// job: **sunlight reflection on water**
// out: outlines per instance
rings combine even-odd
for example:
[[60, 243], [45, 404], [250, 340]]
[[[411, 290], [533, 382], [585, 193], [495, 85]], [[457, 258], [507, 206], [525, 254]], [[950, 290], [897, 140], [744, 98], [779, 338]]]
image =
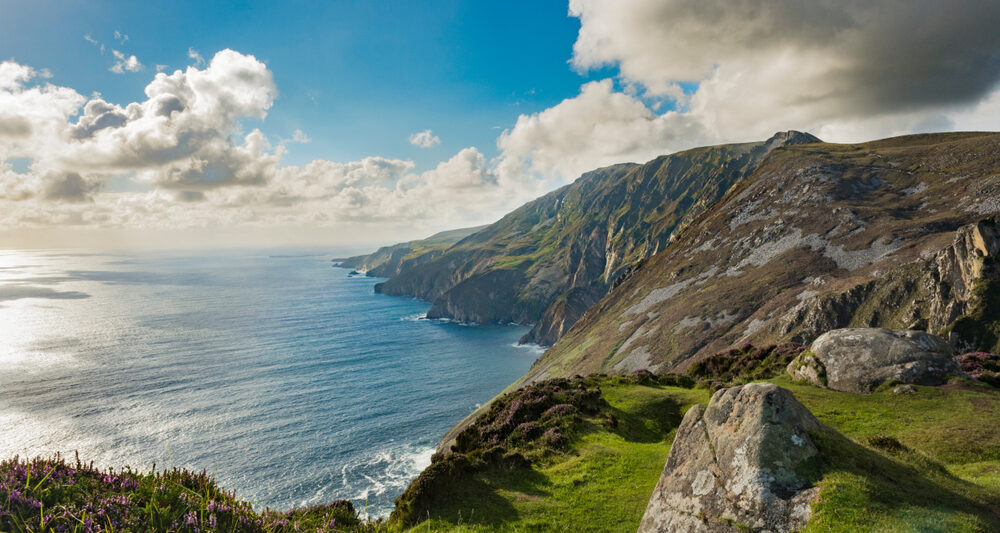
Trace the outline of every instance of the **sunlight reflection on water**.
[[264, 506], [283, 507], [349, 497], [378, 515], [391, 509], [392, 500], [428, 461], [437, 439], [451, 426], [525, 372], [538, 353], [513, 344], [526, 330], [518, 327], [466, 327], [426, 320], [405, 320], [427, 312], [426, 302], [372, 294], [372, 278], [347, 278], [344, 270], [330, 268], [327, 256], [270, 257], [259, 252], [186, 256], [81, 255], [45, 252], [1, 252], [0, 257], [0, 456], [80, 452], [81, 457], [103, 465], [149, 467], [182, 466], [213, 471], [223, 485]]

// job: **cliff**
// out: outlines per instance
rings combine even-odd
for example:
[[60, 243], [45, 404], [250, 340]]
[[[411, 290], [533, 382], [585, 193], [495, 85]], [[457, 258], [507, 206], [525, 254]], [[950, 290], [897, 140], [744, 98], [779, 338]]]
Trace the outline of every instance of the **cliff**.
[[829, 329], [848, 327], [920, 328], [947, 337], [959, 351], [998, 348], [998, 273], [995, 263], [1000, 232], [1000, 158], [998, 133], [958, 133], [909, 136], [855, 145], [814, 144], [786, 147], [773, 153], [758, 170], [686, 228], [666, 249], [646, 261], [596, 305], [534, 365], [524, 381], [595, 372], [625, 373], [644, 368], [661, 372], [684, 369], [700, 358], [740, 342], [764, 344], [792, 341], [806, 344]]
[[495, 223], [455, 244], [444, 252], [401, 267], [397, 275], [375, 288], [380, 293], [418, 297], [434, 302], [427, 316], [479, 323], [530, 323], [535, 325], [522, 341], [551, 345], [575, 323], [585, 310], [602, 298], [615, 279], [634, 268], [637, 262], [664, 249], [678, 232], [753, 172], [772, 150], [784, 146], [819, 141], [813, 136], [797, 132], [784, 132], [766, 141], [700, 148], [661, 157], [642, 165], [629, 163], [605, 167], [585, 174], [573, 183], [529, 203]]

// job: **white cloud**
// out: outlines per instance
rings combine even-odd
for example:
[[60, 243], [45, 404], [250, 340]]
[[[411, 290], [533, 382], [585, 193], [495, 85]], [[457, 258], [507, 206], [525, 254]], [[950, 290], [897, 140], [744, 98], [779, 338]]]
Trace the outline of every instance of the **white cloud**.
[[585, 171], [620, 162], [643, 162], [658, 155], [697, 145], [705, 140], [708, 136], [701, 125], [684, 114], [673, 112], [658, 115], [633, 96], [615, 91], [611, 79], [585, 84], [578, 95], [539, 113], [520, 116], [512, 129], [504, 131], [497, 141], [505, 164], [511, 173], [518, 167], [545, 177], [558, 177], [569, 182]]
[[[581, 26], [572, 61], [579, 70], [616, 65], [624, 82], [637, 85], [650, 94], [676, 98], [685, 112], [718, 139], [759, 138], [781, 129], [804, 129], [835, 140], [857, 140], [949, 124], [947, 116], [976, 104], [995, 89], [1000, 78], [1000, 33], [993, 31], [993, 21], [1000, 17], [1000, 3], [971, 0], [944, 2], [901, 0], [780, 0], [775, 2], [706, 0], [570, 0], [570, 14], [580, 18]], [[688, 98], [679, 90], [681, 82], [697, 83], [697, 90]]]
[[85, 40], [98, 47], [102, 55], [104, 54], [106, 49], [104, 44], [97, 40], [93, 38], [89, 33], [83, 36]]
[[204, 66], [206, 63], [204, 59], [197, 50], [192, 48], [188, 48], [188, 57], [195, 61], [195, 66], [198, 67]]
[[[959, 0], [957, 4], [906, 0], [797, 0], [725, 2], [721, 0], [571, 0], [570, 13], [582, 20], [572, 64], [581, 71], [599, 67], [618, 68], [617, 78], [583, 84], [578, 94], [548, 109], [521, 116], [497, 138], [498, 157], [490, 161], [475, 147], [467, 147], [429, 170], [419, 172], [412, 161], [375, 156], [349, 162], [316, 160], [303, 165], [282, 165], [286, 144], [310, 141], [301, 130], [271, 144], [259, 130], [244, 131], [242, 121], [265, 118], [278, 94], [270, 69], [255, 57], [224, 49], [206, 62], [197, 50], [188, 49], [192, 67], [155, 74], [141, 101], [119, 104], [43, 81], [44, 72], [10, 61], [0, 63], [0, 228], [61, 225], [108, 228], [326, 227], [413, 228], [424, 222], [437, 228], [485, 222], [595, 167], [627, 161], [642, 162], [661, 154], [704, 144], [765, 139], [778, 130], [801, 129], [832, 141], [855, 141], [917, 131], [995, 128], [1000, 121], [1000, 34], [991, 30], [1000, 4]], [[430, 129], [409, 136], [414, 146], [429, 147], [441, 143]], [[141, 192], [118, 192], [108, 182], [123, 175], [138, 183]], [[130, 58], [118, 51], [114, 56], [125, 73]], [[27, 171], [15, 171], [11, 160], [29, 160]], [[657, 107], [673, 100], [674, 111]]]
[[[145, 89], [145, 100], [120, 105], [95, 95], [88, 99], [71, 89], [39, 82], [39, 72], [8, 60], [0, 68], [0, 124], [0, 228], [41, 227], [48, 225], [123, 228], [165, 228], [361, 224], [375, 224], [412, 229], [424, 224], [435, 227], [477, 223], [498, 216], [540, 192], [537, 187], [517, 176], [502, 176], [477, 148], [467, 147], [429, 171], [416, 172], [414, 162], [374, 156], [347, 163], [319, 160], [300, 166], [281, 166], [287, 142], [309, 143], [307, 134], [297, 129], [290, 138], [272, 146], [260, 130], [241, 131], [242, 119], [265, 119], [277, 93], [270, 70], [255, 57], [224, 49], [203, 67], [193, 66], [171, 73], [157, 73]], [[126, 175], [147, 192], [122, 192], [108, 189], [111, 178]], [[25, 158], [30, 161], [27, 172], [16, 172], [9, 161]]]
[[429, 148], [437, 145], [441, 142], [439, 137], [434, 135], [430, 129], [428, 129], [417, 133], [411, 134], [409, 137], [410, 144], [422, 148]]
[[135, 55], [128, 56], [117, 50], [112, 50], [112, 53], [116, 60], [113, 66], [109, 68], [110, 71], [116, 73], [133, 72], [137, 72], [143, 69], [143, 66]]

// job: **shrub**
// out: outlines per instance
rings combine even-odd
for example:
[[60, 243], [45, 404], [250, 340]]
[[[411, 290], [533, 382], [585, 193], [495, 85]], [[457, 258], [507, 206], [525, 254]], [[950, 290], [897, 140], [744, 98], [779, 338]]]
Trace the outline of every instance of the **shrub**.
[[712, 389], [741, 384], [751, 381], [770, 378], [784, 373], [787, 366], [798, 354], [805, 350], [804, 346], [792, 344], [772, 345], [762, 348], [755, 347], [746, 342], [738, 346], [709, 356], [693, 364], [688, 371], [688, 377]]
[[338, 500], [330, 504], [282, 511], [265, 510], [257, 513], [248, 502], [237, 499], [234, 492], [223, 491], [205, 471], [199, 473], [178, 469], [140, 474], [127, 468], [119, 471], [97, 469], [78, 460], [70, 464], [58, 455], [51, 458], [13, 459], [0, 462], [0, 531], [173, 531], [192, 532], [203, 531], [282, 532], [299, 530], [320, 531], [355, 531], [372, 526], [361, 522], [350, 501]]
[[1000, 387], [1000, 355], [982, 352], [973, 352], [960, 355], [955, 358], [958, 362], [963, 370], [973, 378], [989, 384], [995, 387]]
[[584, 416], [597, 417], [610, 407], [603, 398], [596, 377], [586, 378], [576, 377], [572, 379], [555, 379], [532, 384], [496, 399], [487, 411], [459, 434], [448, 455], [436, 454], [432, 459], [432, 465], [417, 478], [396, 501], [396, 507], [390, 518], [391, 523], [411, 525], [422, 519], [435, 504], [437, 495], [446, 493], [444, 488], [457, 478], [470, 475], [488, 468], [529, 468], [532, 462], [567, 449]]

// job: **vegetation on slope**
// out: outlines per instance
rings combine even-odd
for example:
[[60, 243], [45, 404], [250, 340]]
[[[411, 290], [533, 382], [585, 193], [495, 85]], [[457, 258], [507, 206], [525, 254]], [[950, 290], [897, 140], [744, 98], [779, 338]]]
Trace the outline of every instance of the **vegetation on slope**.
[[[806, 531], [995, 531], [1000, 523], [1000, 429], [993, 423], [1000, 410], [1000, 391], [978, 383], [958, 381], [942, 387], [916, 387], [916, 394], [894, 394], [890, 386], [868, 395], [838, 392], [791, 381], [784, 373], [784, 366], [803, 348], [795, 346], [757, 347], [744, 345], [720, 352], [688, 370], [689, 380], [640, 372], [628, 377], [591, 376], [581, 382], [598, 387], [607, 406], [578, 425], [565, 449], [537, 455], [525, 465], [511, 466], [490, 465], [453, 476], [436, 487], [440, 499], [424, 511], [413, 531], [635, 531], [668, 454], [676, 428], [689, 405], [707, 402], [712, 388], [766, 380], [787, 388], [823, 422], [836, 431], [824, 431], [814, 436], [824, 459], [819, 498], [813, 503], [813, 517]], [[519, 397], [515, 391], [505, 396], [504, 406]], [[617, 424], [606, 422], [610, 407]], [[686, 387], [660, 385], [661, 381]]]
[[494, 224], [456, 244], [438, 257], [407, 269], [375, 289], [387, 294], [417, 296], [434, 302], [428, 316], [482, 323], [535, 323], [535, 327], [524, 340], [548, 345], [556, 340], [636, 262], [665, 248], [674, 233], [701, 213], [754, 170], [773, 148], [783, 145], [819, 141], [806, 133], [786, 132], [762, 142], [699, 148], [658, 158], [643, 165], [622, 164], [590, 171], [571, 184], [518, 208]]
[[[522, 381], [600, 372], [625, 373], [641, 367], [660, 372], [682, 371], [699, 359], [742, 341], [762, 345], [793, 341], [804, 345], [830, 329], [851, 326], [905, 328], [913, 324], [944, 335], [957, 316], [965, 316], [984, 342], [960, 349], [994, 351], [990, 342], [1000, 331], [1000, 321], [986, 310], [996, 309], [988, 265], [983, 257], [996, 253], [1000, 153], [995, 149], [1000, 135], [981, 132], [911, 136], [855, 145], [813, 144], [785, 147], [772, 153], [756, 172], [685, 228], [665, 250], [646, 260], [637, 271], [592, 308], [533, 367]], [[955, 325], [957, 335], [973, 339], [963, 325]]]
[[[460, 436], [450, 454], [440, 454], [399, 499], [391, 523], [364, 523], [349, 502], [286, 511], [258, 510], [217, 486], [206, 474], [176, 470], [148, 473], [104, 471], [60, 459], [0, 462], [0, 531], [136, 531], [149, 529], [183, 531], [635, 531], [667, 458], [676, 430], [689, 406], [707, 402], [713, 388], [765, 379], [787, 388], [830, 429], [813, 436], [825, 461], [808, 531], [996, 531], [1000, 524], [1000, 427], [994, 423], [1000, 410], [1000, 390], [979, 383], [959, 380], [940, 387], [915, 387], [916, 393], [894, 394], [890, 386], [868, 395], [838, 392], [792, 381], [783, 375], [782, 364], [801, 348], [740, 346], [719, 353], [692, 367], [686, 376], [654, 375], [643, 370], [628, 376], [595, 376], [543, 381], [500, 397]], [[1000, 359], [990, 354], [974, 361]]]
[[225, 531], [282, 533], [293, 531], [338, 532], [368, 530], [368, 525], [359, 520], [351, 502], [342, 500], [323, 505], [286, 511], [255, 511], [250, 503], [219, 487], [205, 472], [197, 473], [177, 469], [157, 472], [141, 473], [126, 469], [119, 471], [98, 469], [77, 460], [73, 464], [58, 456], [47, 459], [22, 460], [16, 457], [0, 463], [0, 531], [54, 532], [176, 531], [180, 532]]
[[370, 277], [389, 277], [397, 275], [401, 271], [428, 261], [440, 255], [447, 249], [464, 238], [486, 227], [486, 225], [439, 232], [425, 239], [411, 241], [381, 248], [370, 254], [332, 260], [339, 266], [366, 272]]
[[[550, 381], [511, 393], [498, 400], [476, 424], [467, 429], [453, 453], [436, 457], [434, 463], [400, 498], [392, 519], [398, 526], [415, 524], [412, 531], [635, 531], [664, 464], [675, 432], [688, 406], [708, 400], [709, 391], [676, 386], [694, 384], [691, 380], [675, 376], [657, 377], [645, 372], [635, 376], [610, 378], [605, 376]], [[567, 439], [552, 447], [542, 437], [533, 443], [519, 439], [517, 430], [494, 451], [495, 429], [523, 419], [522, 423], [556, 428]], [[457, 469], [446, 465], [477, 463], [468, 456], [508, 456], [519, 453], [526, 461], [480, 461], [474, 466]], [[426, 507], [411, 506], [409, 502], [422, 498], [417, 492], [426, 492], [433, 501]], [[569, 399], [570, 391], [577, 391], [582, 409], [558, 403]], [[526, 415], [507, 422], [512, 412]], [[552, 404], [538, 416], [534, 415], [543, 406]], [[540, 391], [553, 391], [558, 398]]]
[[790, 362], [800, 353], [805, 350], [804, 346], [794, 344], [772, 345], [762, 348], [753, 346], [749, 343], [744, 343], [739, 346], [716, 353], [693, 364], [686, 373], [699, 383], [714, 390], [724, 387], [734, 386], [782, 375]]

